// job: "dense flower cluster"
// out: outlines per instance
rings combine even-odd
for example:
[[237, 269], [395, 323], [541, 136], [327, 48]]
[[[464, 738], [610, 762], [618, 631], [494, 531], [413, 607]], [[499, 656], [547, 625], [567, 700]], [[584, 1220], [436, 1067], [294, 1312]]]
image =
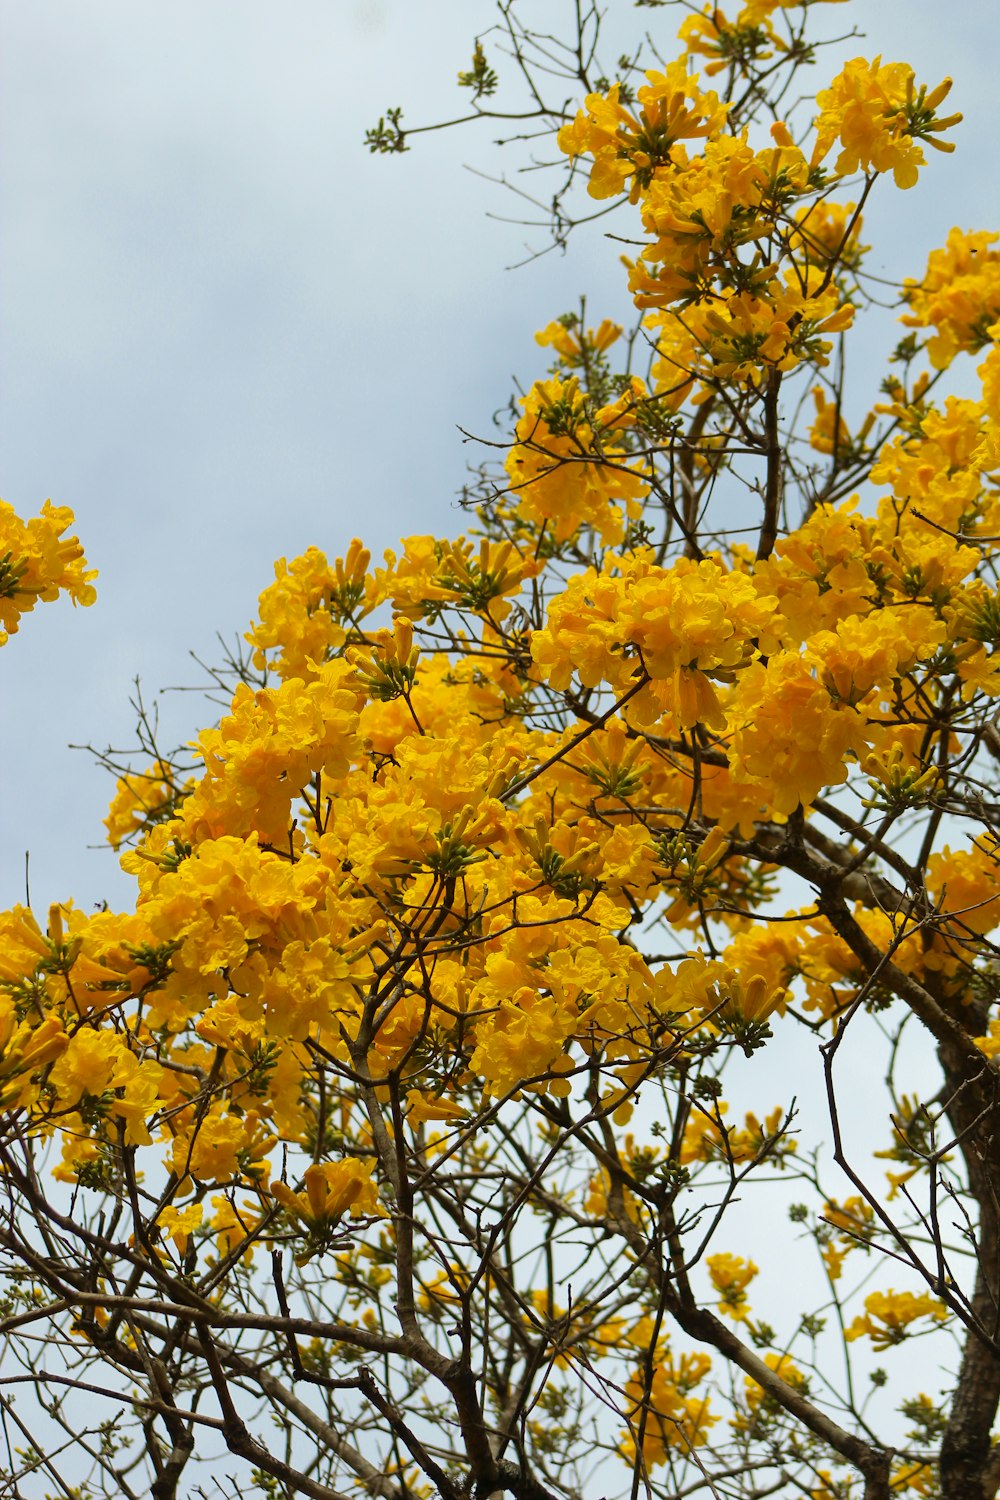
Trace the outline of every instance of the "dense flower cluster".
[[1000, 239], [1000, 235], [983, 231], [964, 233], [955, 227], [950, 232], [945, 246], [931, 252], [924, 276], [920, 281], [908, 280], [904, 289], [904, 298], [910, 310], [901, 320], [909, 326], [917, 329], [932, 328], [934, 332], [927, 345], [928, 357], [936, 369], [946, 368], [958, 352], [977, 352], [995, 339], [994, 326], [1000, 322], [1000, 252], [990, 248]]
[[93, 582], [98, 573], [88, 567], [78, 538], [64, 535], [75, 519], [68, 507], [45, 502], [38, 516], [24, 522], [7, 502], [0, 501], [0, 646], [18, 630], [20, 616], [31, 611], [39, 601], [52, 601], [65, 591], [75, 604], [91, 605], [97, 597]]

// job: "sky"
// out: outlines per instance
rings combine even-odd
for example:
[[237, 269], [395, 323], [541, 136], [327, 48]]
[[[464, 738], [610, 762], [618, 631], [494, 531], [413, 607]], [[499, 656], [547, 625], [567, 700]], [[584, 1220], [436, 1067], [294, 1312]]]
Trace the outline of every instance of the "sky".
[[[493, 0], [293, 0], [30, 0], [0, 0], [0, 220], [3, 498], [28, 515], [47, 497], [73, 507], [89, 559], [100, 571], [98, 604], [84, 612], [63, 602], [38, 608], [0, 655], [0, 905], [24, 900], [26, 849], [34, 908], [62, 898], [127, 907], [133, 887], [101, 840], [111, 781], [76, 744], [128, 746], [135, 720], [128, 702], [138, 676], [147, 695], [204, 681], [190, 653], [211, 663], [248, 624], [276, 559], [318, 544], [332, 559], [359, 533], [377, 556], [403, 534], [462, 530], [455, 496], [477, 455], [460, 431], [496, 436], [491, 419], [513, 387], [545, 373], [532, 333], [586, 294], [594, 317], [625, 312], [622, 270], [600, 224], [576, 235], [569, 248], [509, 270], [546, 237], [501, 219], [519, 214], [512, 196], [474, 172], [513, 171], [524, 158], [495, 151], [491, 125], [423, 136], [401, 157], [372, 157], [363, 130], [393, 103], [414, 123], [450, 117], [466, 104], [454, 78], [494, 16]], [[816, 82], [857, 53], [909, 60], [930, 86], [952, 74], [954, 107], [966, 112], [954, 157], [932, 156], [918, 188], [905, 194], [884, 183], [865, 219], [873, 271], [917, 275], [950, 226], [1000, 228], [992, 72], [1000, 46], [1000, 16], [977, 0], [854, 0], [816, 7], [825, 34], [868, 33], [822, 55]], [[610, 0], [608, 58], [643, 25], [669, 50], [679, 13]], [[168, 692], [162, 701], [164, 745], [189, 739], [215, 712], [194, 693]], [[572, 0], [524, 0], [524, 12], [556, 32], [573, 11]]]

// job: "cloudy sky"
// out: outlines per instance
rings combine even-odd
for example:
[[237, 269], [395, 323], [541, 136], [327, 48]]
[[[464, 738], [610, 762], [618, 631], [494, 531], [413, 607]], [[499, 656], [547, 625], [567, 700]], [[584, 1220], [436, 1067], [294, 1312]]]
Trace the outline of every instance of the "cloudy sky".
[[[88, 554], [101, 573], [98, 605], [75, 613], [66, 603], [41, 608], [0, 655], [0, 904], [24, 899], [24, 850], [30, 849], [33, 905], [73, 894], [80, 904], [129, 902], [131, 886], [99, 839], [111, 784], [71, 742], [122, 745], [131, 739], [130, 688], [138, 675], [147, 693], [200, 680], [189, 653], [218, 661], [217, 638], [244, 630], [276, 558], [318, 543], [333, 557], [359, 532], [378, 554], [405, 532], [457, 533], [456, 494], [472, 456], [457, 428], [486, 433], [516, 374], [526, 382], [543, 370], [531, 333], [586, 292], [595, 317], [624, 308], [616, 250], [598, 229], [516, 271], [506, 269], [544, 236], [487, 216], [517, 213], [510, 196], [464, 168], [501, 169], [489, 126], [423, 137], [403, 157], [372, 158], [362, 134], [388, 104], [401, 104], [412, 123], [462, 112], [455, 76], [494, 14], [492, 0], [169, 0], [1, 0], [2, 223], [3, 495], [25, 515], [48, 496], [73, 507]], [[1000, 18], [978, 0], [855, 0], [817, 8], [826, 34], [866, 31], [839, 51], [906, 59], [930, 85], [950, 72], [965, 119], [954, 158], [934, 157], [918, 189], [902, 195], [886, 184], [867, 218], [865, 238], [879, 246], [871, 268], [892, 276], [917, 273], [950, 226], [1000, 226], [992, 72], [1000, 47]], [[668, 49], [679, 14], [611, 0], [612, 60], [638, 23], [655, 28]], [[166, 695], [164, 742], [187, 739], [208, 712], [192, 693]], [[556, 32], [573, 11], [572, 0], [523, 0], [524, 13]]]

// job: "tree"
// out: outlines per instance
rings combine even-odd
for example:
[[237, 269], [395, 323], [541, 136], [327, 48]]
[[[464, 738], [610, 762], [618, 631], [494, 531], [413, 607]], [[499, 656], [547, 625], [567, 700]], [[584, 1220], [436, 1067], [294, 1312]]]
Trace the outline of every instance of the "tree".
[[[568, 172], [553, 198], [557, 241], [572, 227], [575, 185], [629, 217], [634, 329], [567, 313], [537, 335], [554, 363], [521, 400], [502, 461], [469, 486], [469, 533], [453, 540], [413, 535], [378, 568], [358, 540], [332, 566], [318, 549], [277, 564], [247, 646], [214, 674], [231, 701], [188, 754], [163, 751], [142, 714], [140, 762], [121, 766], [106, 829], [138, 887], [134, 912], [14, 909], [0, 915], [3, 1417], [12, 1494], [175, 1497], [190, 1494], [567, 1497], [600, 1494], [993, 1497], [1000, 1485], [991, 1432], [1000, 1393], [1000, 1054], [998, 729], [1000, 503], [1000, 258], [994, 234], [956, 232], [900, 290], [906, 332], [870, 410], [845, 388], [844, 344], [873, 293], [860, 234], [870, 192], [915, 187], [927, 145], [948, 151], [947, 81], [928, 90], [906, 64], [856, 59], [799, 107], [812, 4], [751, 0], [733, 18], [684, 6], [680, 60], [623, 58], [619, 83], [597, 77], [591, 12], [565, 45], [528, 29], [505, 0], [500, 21], [532, 102], [501, 111], [484, 39], [460, 77], [477, 113], [506, 114], [552, 132]], [[0, 620], [8, 633], [38, 598], [93, 599], [92, 577], [62, 509], [26, 524], [0, 510]], [[771, 1218], [760, 1270], [747, 1253], [757, 1190], [778, 1183], [789, 1219]], [[943, 394], [953, 360], [984, 351], [976, 400]], [[856, 1099], [858, 1048], [885, 1066], [885, 1099]], [[394, 109], [370, 135], [373, 149], [405, 149], [410, 134]], [[803, 1135], [794, 1094], [826, 1100], [820, 1137]], [[584, 96], [580, 109], [545, 102], [551, 78]], [[808, 1073], [792, 1081], [787, 1061], [804, 1035]], [[860, 1114], [888, 1173], [849, 1127]]]

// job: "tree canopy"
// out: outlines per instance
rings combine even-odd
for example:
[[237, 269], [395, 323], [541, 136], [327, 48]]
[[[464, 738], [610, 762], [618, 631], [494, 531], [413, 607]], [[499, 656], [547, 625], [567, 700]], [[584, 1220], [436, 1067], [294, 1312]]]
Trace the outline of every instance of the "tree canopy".
[[[186, 749], [163, 747], [143, 714], [136, 759], [120, 764], [105, 831], [136, 887], [134, 910], [0, 912], [0, 1419], [12, 1494], [62, 1497], [227, 1495], [548, 1500], [610, 1495], [985, 1500], [1000, 1490], [1000, 1452], [990, 1436], [1000, 1397], [1000, 811], [994, 786], [1000, 751], [1000, 253], [995, 232], [957, 229], [890, 291], [866, 270], [863, 217], [870, 194], [917, 189], [926, 149], [951, 150], [950, 80], [917, 80], [907, 63], [857, 57], [807, 95], [824, 57], [809, 29], [829, 0], [750, 0], [732, 13], [648, 0], [652, 33], [611, 79], [598, 73], [596, 11], [562, 39], [532, 29], [516, 0], [500, 0], [499, 21], [458, 74], [472, 114], [526, 122], [558, 183], [546, 205], [557, 244], [580, 218], [617, 209], [634, 326], [565, 311], [537, 334], [538, 374], [467, 489], [462, 536], [411, 535], [377, 565], [361, 540], [277, 563], [242, 648], [213, 672], [225, 709]], [[0, 504], [0, 643], [40, 600], [96, 598], [70, 510], [49, 504], [31, 521]], [[847, 390], [845, 354], [857, 319], [890, 295], [906, 329], [882, 372]], [[373, 152], [406, 150], [415, 134], [394, 106], [368, 134]], [[977, 394], [949, 395], [949, 372], [972, 359]]]

